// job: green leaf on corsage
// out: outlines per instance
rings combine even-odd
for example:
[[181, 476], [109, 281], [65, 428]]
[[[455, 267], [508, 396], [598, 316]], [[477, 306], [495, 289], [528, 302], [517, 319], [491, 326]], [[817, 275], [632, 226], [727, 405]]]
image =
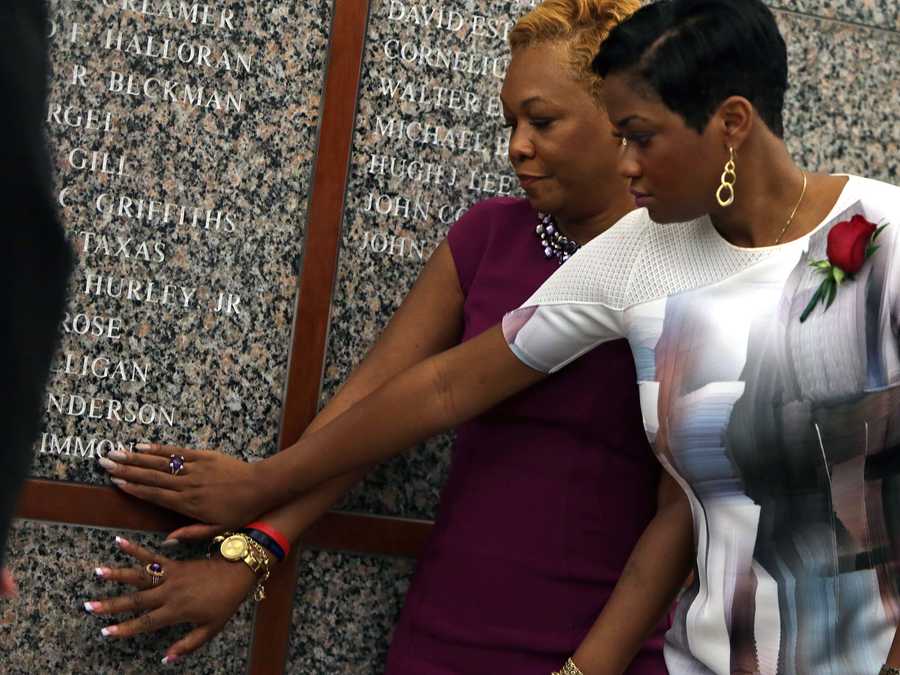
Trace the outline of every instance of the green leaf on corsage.
[[811, 313], [822, 299], [826, 284], [828, 280], [826, 278], [819, 286], [804, 310], [800, 317], [800, 321], [801, 323], [805, 322]]

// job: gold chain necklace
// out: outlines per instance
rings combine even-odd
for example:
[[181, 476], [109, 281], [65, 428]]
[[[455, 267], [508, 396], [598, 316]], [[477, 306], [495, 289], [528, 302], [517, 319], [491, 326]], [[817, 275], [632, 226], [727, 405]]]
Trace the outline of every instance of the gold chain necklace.
[[800, 197], [797, 202], [791, 214], [776, 240], [775, 241], [774, 245], [779, 245], [784, 235], [792, 223], [803, 200], [807, 189], [808, 182], [806, 173], [802, 171], [803, 181], [803, 185]]

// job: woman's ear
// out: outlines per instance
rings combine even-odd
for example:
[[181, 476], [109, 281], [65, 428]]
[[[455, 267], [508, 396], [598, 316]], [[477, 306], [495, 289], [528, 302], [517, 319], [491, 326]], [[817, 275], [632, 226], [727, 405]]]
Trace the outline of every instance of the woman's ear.
[[739, 96], [732, 96], [723, 101], [715, 113], [712, 121], [715, 131], [721, 134], [722, 144], [726, 147], [732, 147], [738, 151], [753, 129], [755, 118], [755, 111], [753, 106], [746, 98]]

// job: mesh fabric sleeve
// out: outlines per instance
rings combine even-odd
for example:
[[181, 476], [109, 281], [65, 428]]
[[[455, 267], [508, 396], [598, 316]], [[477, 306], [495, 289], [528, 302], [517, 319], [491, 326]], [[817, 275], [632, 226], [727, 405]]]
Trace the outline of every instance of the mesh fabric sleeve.
[[633, 274], [645, 242], [646, 218], [639, 212], [634, 212], [583, 247], [555, 273], [518, 309], [507, 314], [503, 321], [504, 336], [514, 354], [529, 367], [545, 373], [555, 372], [600, 344], [624, 336], [623, 312], [629, 301]]

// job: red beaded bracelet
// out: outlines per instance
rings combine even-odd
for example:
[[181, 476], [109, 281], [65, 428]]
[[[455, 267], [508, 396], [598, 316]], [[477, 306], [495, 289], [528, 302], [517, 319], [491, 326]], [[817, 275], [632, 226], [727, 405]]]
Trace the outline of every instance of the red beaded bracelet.
[[267, 535], [279, 545], [284, 552], [284, 556], [287, 557], [290, 552], [290, 544], [287, 538], [279, 531], [266, 523], [258, 521], [245, 525], [246, 529], [255, 529]]

